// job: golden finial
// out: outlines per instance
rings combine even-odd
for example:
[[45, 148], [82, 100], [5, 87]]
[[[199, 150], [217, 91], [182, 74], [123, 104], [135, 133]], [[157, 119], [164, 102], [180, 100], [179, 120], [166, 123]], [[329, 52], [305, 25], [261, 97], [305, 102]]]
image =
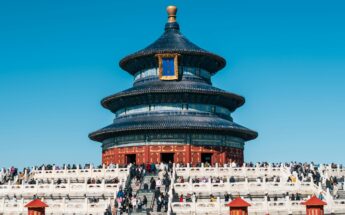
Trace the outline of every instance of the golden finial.
[[176, 18], [177, 8], [176, 6], [168, 6], [166, 10], [167, 10], [168, 16], [168, 22], [171, 23], [176, 22]]

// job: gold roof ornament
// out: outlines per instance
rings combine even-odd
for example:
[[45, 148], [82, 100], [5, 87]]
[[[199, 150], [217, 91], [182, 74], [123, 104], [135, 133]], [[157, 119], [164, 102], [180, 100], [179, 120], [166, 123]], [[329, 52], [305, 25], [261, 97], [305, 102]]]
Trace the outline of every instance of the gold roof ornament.
[[176, 6], [171, 5], [169, 6], [168, 6], [166, 10], [167, 10], [168, 16], [168, 22], [171, 23], [176, 22], [176, 18], [177, 8]]

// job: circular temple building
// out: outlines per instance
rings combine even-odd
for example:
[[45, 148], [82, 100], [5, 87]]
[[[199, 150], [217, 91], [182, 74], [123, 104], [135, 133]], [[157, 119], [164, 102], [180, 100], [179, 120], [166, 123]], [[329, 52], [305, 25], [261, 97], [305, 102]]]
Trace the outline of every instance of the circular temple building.
[[196, 164], [201, 162], [218, 163], [226, 163], [230, 161], [234, 161], [241, 164], [244, 158], [243, 153], [245, 142], [257, 138], [257, 133], [234, 122], [231, 114], [239, 107], [243, 105], [245, 101], [243, 97], [217, 88], [212, 86], [211, 77], [224, 67], [226, 63], [225, 59], [201, 48], [189, 41], [185, 36], [181, 34], [179, 25], [176, 21], [176, 7], [170, 5], [167, 9], [168, 17], [164, 32], [157, 40], [147, 47], [124, 58], [120, 62], [120, 67], [134, 77], [133, 87], [105, 98], [101, 102], [102, 106], [114, 113], [115, 118], [112, 124], [94, 132], [89, 135], [91, 139], [102, 143], [102, 162], [106, 164], [149, 163], [171, 162]]

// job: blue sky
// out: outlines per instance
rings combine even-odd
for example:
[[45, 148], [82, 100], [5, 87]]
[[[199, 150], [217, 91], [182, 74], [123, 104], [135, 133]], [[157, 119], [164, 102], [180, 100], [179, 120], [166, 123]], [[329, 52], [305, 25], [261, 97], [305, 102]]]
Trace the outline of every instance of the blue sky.
[[101, 163], [101, 145], [88, 139], [88, 133], [111, 123], [114, 115], [100, 106], [100, 100], [104, 97], [130, 87], [133, 78], [119, 68], [118, 63], [121, 58], [148, 45], [161, 35], [166, 21], [165, 7], [170, 4], [178, 5], [178, 19], [182, 33], [199, 46], [222, 56], [227, 59], [227, 66], [213, 78], [213, 85], [246, 97], [246, 104], [233, 114], [235, 121], [259, 132], [259, 138], [246, 144], [245, 161], [305, 161], [345, 163], [344, 137], [345, 131], [345, 23], [344, 1], [269, 1], [232, 1], [228, 0], [212, 1], [83, 1], [0, 1], [0, 166], [30, 166], [45, 163]]

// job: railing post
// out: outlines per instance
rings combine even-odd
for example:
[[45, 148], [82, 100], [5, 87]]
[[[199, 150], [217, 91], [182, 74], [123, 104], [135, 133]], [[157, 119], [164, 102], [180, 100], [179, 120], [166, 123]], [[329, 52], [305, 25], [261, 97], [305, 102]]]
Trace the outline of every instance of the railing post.
[[292, 209], [291, 211], [292, 207], [289, 196], [286, 196], [285, 199], [285, 210], [289, 212], [288, 213], [289, 215], [292, 214]]
[[84, 201], [84, 209], [87, 214], [88, 214], [89, 210], [88, 212], [88, 198], [86, 197]]
[[24, 215], [25, 211], [25, 209], [24, 205], [25, 207], [24, 202], [24, 197], [22, 197], [21, 200], [21, 206], [22, 210], [21, 211]]
[[244, 185], [245, 187], [246, 193], [250, 193], [249, 186], [248, 179], [249, 178], [245, 177], [245, 181]]
[[34, 186], [35, 186], [35, 193], [37, 196], [38, 192], [38, 184], [39, 184], [38, 180], [34, 181], [36, 182]]
[[65, 210], [66, 207], [65, 202], [65, 197], [63, 197], [62, 200], [62, 207], [63, 215], [66, 211]]
[[5, 199], [4, 196], [1, 200], [2, 204], [1, 202], [2, 206], [2, 214], [4, 214], [5, 210]]
[[67, 183], [68, 189], [68, 193], [72, 192], [71, 191], [71, 185], [70, 178], [68, 178]]
[[49, 187], [50, 194], [51, 193], [53, 193], [54, 189], [54, 179], [53, 179], [50, 184]]
[[264, 199], [264, 205], [265, 211], [267, 215], [269, 214], [269, 210], [267, 196], [265, 196]]
[[105, 192], [105, 179], [103, 177], [102, 181], [101, 185], [102, 185], [103, 192]]
[[217, 201], [216, 207], [217, 205], [217, 210], [219, 215], [221, 214], [221, 203], [220, 198], [218, 195], [217, 199], [216, 203]]

